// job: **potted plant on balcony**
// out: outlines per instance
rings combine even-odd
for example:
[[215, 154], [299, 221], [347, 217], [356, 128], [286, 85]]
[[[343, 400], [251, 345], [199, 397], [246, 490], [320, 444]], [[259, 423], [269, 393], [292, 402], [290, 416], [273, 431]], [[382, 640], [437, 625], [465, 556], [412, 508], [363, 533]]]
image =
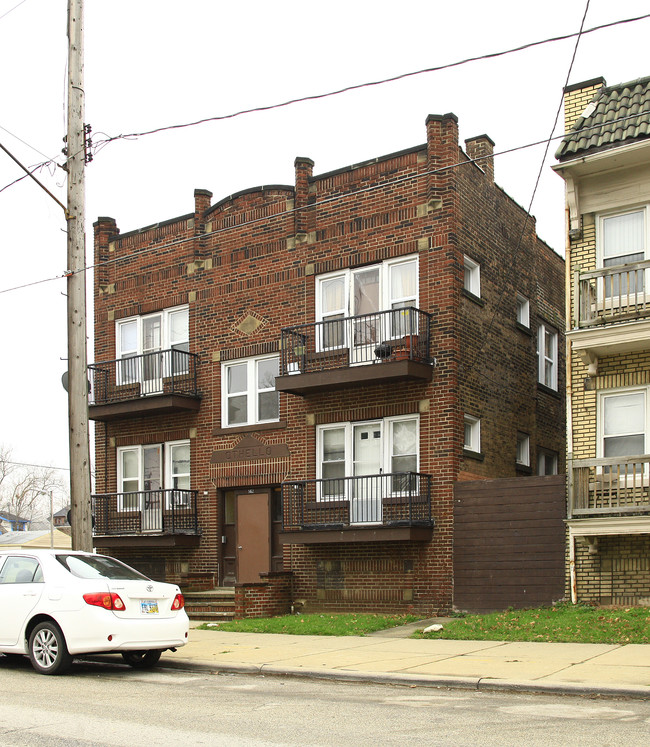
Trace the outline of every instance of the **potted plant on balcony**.
[[305, 353], [305, 345], [296, 345], [293, 350], [293, 359], [287, 363], [287, 374], [291, 375], [301, 373], [301, 363], [304, 359]]

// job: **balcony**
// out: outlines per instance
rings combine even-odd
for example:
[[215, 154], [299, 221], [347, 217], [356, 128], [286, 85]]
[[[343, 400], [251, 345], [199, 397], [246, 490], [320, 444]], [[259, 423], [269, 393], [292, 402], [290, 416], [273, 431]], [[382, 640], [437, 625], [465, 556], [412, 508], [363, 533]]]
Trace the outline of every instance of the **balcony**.
[[595, 375], [599, 358], [610, 355], [641, 351], [650, 349], [650, 292], [645, 289], [650, 286], [650, 260], [587, 271], [575, 271], [574, 276], [574, 309], [573, 328], [568, 334], [574, 349], [592, 369], [590, 373]]
[[93, 533], [94, 545], [104, 547], [146, 546], [159, 547], [197, 546], [199, 541], [197, 510], [197, 490], [167, 489], [155, 490], [121, 493], [98, 494], [92, 496], [94, 524]]
[[315, 392], [371, 383], [391, 383], [410, 379], [425, 382], [432, 380], [434, 360], [431, 355], [431, 315], [413, 307], [409, 307], [344, 318], [339, 318], [282, 329], [280, 375], [276, 379], [276, 390], [302, 395]]
[[412, 472], [401, 472], [362, 476], [286, 482], [282, 484], [283, 528], [281, 539], [284, 544], [307, 544], [385, 541], [427, 541], [432, 537], [433, 522], [431, 512], [431, 476]]
[[89, 417], [94, 420], [105, 421], [115, 420], [135, 415], [146, 415], [199, 410], [201, 396], [197, 388], [198, 355], [181, 350], [171, 349], [88, 365], [90, 391], [89, 402]]
[[632, 514], [650, 514], [650, 454], [623, 458], [606, 458], [573, 460], [570, 466], [568, 517], [573, 518], [604, 516], [620, 516]]

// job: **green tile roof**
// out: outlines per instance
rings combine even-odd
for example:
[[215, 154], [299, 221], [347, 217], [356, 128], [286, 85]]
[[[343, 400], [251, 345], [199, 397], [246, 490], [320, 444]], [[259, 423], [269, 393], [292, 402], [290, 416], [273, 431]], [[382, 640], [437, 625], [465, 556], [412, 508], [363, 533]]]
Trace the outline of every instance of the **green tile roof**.
[[586, 116], [579, 117], [572, 130], [563, 140], [555, 155], [560, 161], [617, 147], [650, 137], [650, 76], [626, 83], [601, 88], [596, 94], [585, 111]]

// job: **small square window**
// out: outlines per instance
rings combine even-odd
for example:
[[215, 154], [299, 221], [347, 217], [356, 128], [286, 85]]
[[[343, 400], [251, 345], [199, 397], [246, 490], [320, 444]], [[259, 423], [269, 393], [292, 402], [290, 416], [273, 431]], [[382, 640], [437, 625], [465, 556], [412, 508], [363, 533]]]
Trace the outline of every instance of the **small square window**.
[[467, 450], [478, 453], [480, 452], [480, 419], [466, 414], [464, 417], [464, 449]]
[[480, 297], [480, 265], [476, 262], [466, 255], [464, 255], [464, 289], [476, 297]]
[[517, 438], [516, 461], [518, 465], [526, 466], [530, 466], [530, 440], [528, 434], [522, 433], [518, 433]]
[[541, 323], [538, 329], [538, 381], [547, 387], [554, 390], [558, 390], [558, 333], [545, 323]]
[[538, 475], [554, 475], [558, 474], [558, 453], [547, 449], [540, 448], [538, 449], [537, 462], [537, 469]]
[[530, 326], [529, 300], [520, 294], [516, 294], [516, 321], [523, 326], [527, 328]]

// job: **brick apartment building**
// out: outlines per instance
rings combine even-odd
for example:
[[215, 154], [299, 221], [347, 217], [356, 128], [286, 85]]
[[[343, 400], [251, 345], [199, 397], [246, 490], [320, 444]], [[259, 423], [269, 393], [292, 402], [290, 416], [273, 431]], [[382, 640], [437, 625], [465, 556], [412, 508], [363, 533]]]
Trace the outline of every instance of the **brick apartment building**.
[[96, 421], [95, 545], [154, 575], [181, 583], [184, 589], [252, 584], [290, 578], [290, 597], [315, 609], [448, 611], [453, 607], [453, 492], [456, 481], [559, 473], [564, 470], [564, 261], [536, 236], [534, 220], [494, 183], [493, 142], [484, 134], [459, 145], [457, 117], [451, 114], [426, 118], [426, 143], [317, 176], [308, 157], [295, 160], [295, 184], [255, 187], [213, 202], [210, 191], [196, 189], [192, 213], [123, 234], [112, 217], [95, 222], [95, 356], [90, 417]]
[[648, 474], [650, 467], [650, 313], [647, 290], [650, 268], [650, 77], [607, 87], [602, 77], [570, 86], [565, 91], [565, 138], [556, 154], [559, 162], [554, 168], [566, 181], [570, 247], [567, 253], [567, 279], [572, 292], [568, 337], [570, 344], [567, 368], [568, 416], [568, 510], [570, 586], [573, 600], [599, 604], [650, 604], [650, 499]]

